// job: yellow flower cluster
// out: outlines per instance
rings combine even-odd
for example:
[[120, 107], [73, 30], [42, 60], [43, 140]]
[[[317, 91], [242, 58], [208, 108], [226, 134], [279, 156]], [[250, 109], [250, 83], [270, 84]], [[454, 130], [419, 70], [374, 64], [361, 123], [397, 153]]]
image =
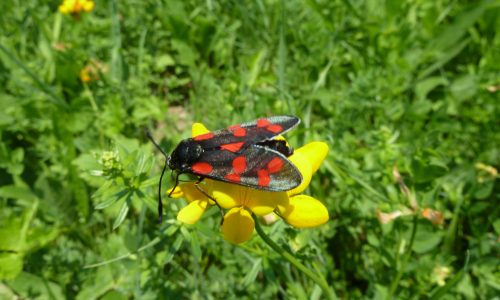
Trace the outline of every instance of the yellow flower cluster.
[[81, 69], [79, 74], [80, 80], [84, 83], [90, 83], [88, 82], [99, 80], [100, 76], [101, 73], [105, 74], [108, 70], [108, 67], [103, 63], [97, 60], [91, 60], [91, 61]]
[[78, 15], [82, 12], [88, 12], [92, 11], [95, 5], [93, 0], [64, 0], [62, 4], [59, 7], [59, 11], [64, 14]]
[[[328, 152], [328, 146], [322, 142], [312, 142], [296, 150], [288, 159], [295, 165], [302, 175], [303, 181], [298, 187], [286, 192], [272, 192], [259, 190], [228, 183], [206, 179], [201, 184], [203, 189], [214, 198], [221, 207], [230, 210], [225, 214], [222, 226], [222, 231], [226, 240], [236, 244], [242, 243], [251, 238], [255, 226], [252, 213], [258, 216], [264, 216], [272, 213], [276, 213], [292, 226], [299, 228], [306, 228], [318, 226], [327, 222], [329, 218], [328, 210], [320, 201], [310, 196], [301, 194], [308, 186], [313, 175], [318, 169]], [[193, 182], [179, 184], [172, 193], [172, 198], [186, 198], [189, 203], [178, 214], [177, 219], [184, 223], [193, 224], [199, 220], [207, 207], [215, 204], [196, 188]], [[195, 123], [192, 128], [192, 137], [210, 132], [201, 123]]]

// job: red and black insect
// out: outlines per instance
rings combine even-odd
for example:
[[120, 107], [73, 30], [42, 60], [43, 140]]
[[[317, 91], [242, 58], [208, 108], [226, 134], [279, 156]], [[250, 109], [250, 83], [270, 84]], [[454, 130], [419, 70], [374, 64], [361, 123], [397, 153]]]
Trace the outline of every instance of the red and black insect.
[[[161, 198], [161, 179], [167, 165], [173, 171], [177, 173], [174, 189], [177, 185], [180, 174], [186, 173], [195, 175], [199, 178], [195, 185], [203, 194], [218, 203], [200, 187], [199, 183], [206, 178], [245, 186], [257, 189], [277, 192], [290, 190], [298, 186], [303, 181], [299, 170], [286, 158], [293, 154], [293, 149], [287, 145], [285, 141], [274, 138], [292, 129], [300, 123], [300, 119], [294, 116], [274, 116], [231, 126], [227, 128], [218, 130], [181, 141], [168, 157], [154, 141], [153, 142], [166, 157], [166, 163], [160, 179], [159, 197]], [[162, 204], [159, 198], [159, 206], [160, 221], [162, 214]]]

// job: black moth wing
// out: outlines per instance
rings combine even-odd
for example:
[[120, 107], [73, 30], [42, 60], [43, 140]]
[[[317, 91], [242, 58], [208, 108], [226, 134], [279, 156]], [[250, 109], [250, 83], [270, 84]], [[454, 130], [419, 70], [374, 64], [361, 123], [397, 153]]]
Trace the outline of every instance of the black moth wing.
[[[302, 175], [294, 165], [283, 154], [272, 149], [257, 145], [252, 145], [236, 153], [229, 151], [205, 151], [201, 156], [199, 161], [194, 164], [192, 172], [197, 175], [217, 180], [263, 190], [274, 191], [288, 191], [300, 185], [302, 181]], [[206, 164], [211, 165], [211, 172], [197, 173], [196, 170], [196, 163]]]
[[300, 119], [294, 116], [273, 116], [271, 117], [263, 118], [248, 122], [231, 126], [227, 128], [218, 130], [192, 138], [198, 142], [203, 149], [213, 149], [224, 145], [238, 143], [244, 143], [239, 146], [244, 148], [250, 145], [263, 141], [272, 139], [277, 136], [283, 134], [292, 129], [300, 123]]

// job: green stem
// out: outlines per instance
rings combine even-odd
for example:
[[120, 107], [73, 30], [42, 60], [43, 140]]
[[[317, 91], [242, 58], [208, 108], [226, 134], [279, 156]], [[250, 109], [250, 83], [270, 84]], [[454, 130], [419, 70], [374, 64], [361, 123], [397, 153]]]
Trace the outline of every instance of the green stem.
[[87, 265], [83, 267], [85, 269], [94, 268], [109, 264], [123, 259], [130, 258], [131, 258], [138, 253], [139, 253], [161, 242], [161, 238], [157, 237], [147, 244], [139, 248], [135, 251], [130, 252], [126, 254], [116, 257], [112, 259], [108, 260], [98, 263]]
[[271, 239], [263, 230], [257, 217], [253, 215], [256, 230], [260, 237], [276, 252], [284, 258], [293, 265], [304, 274], [314, 281], [317, 285], [321, 287], [327, 299], [337, 299], [337, 298], [334, 292], [330, 287], [324, 278], [320, 273], [314, 273], [293, 256], [293, 255], [282, 248]]
[[83, 82], [84, 88], [84, 89], [87, 95], [91, 106], [95, 114], [96, 112], [96, 115], [99, 111], [99, 109], [97, 105], [94, 97], [92, 92], [88, 86], [88, 84], [84, 83]]
[[408, 249], [403, 258], [402, 262], [394, 279], [391, 284], [389, 292], [387, 295], [386, 299], [388, 300], [393, 299], [393, 295], [395, 291], [406, 268], [408, 262], [410, 258], [412, 252], [412, 248], [414, 241], [416, 233], [418, 218], [416, 214], [413, 218], [412, 229], [410, 240], [407, 249]]
[[464, 201], [463, 190], [464, 184], [460, 183], [457, 188], [449, 192], [450, 201], [451, 199], [455, 204], [455, 206], [450, 224], [448, 228], [448, 231], [444, 240], [444, 247], [445, 251], [450, 252], [453, 250], [453, 244], [455, 240], [456, 236], [459, 219], [462, 206]]

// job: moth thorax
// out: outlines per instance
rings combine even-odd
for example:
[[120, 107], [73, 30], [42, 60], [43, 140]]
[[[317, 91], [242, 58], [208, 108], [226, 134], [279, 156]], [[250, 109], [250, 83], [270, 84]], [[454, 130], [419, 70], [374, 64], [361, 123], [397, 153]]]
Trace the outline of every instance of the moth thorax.
[[203, 151], [202, 147], [197, 143], [191, 139], [188, 139], [181, 141], [171, 154], [169, 163], [169, 167], [174, 170], [178, 170], [182, 172], [189, 170], [190, 166], [194, 163], [198, 161]]

